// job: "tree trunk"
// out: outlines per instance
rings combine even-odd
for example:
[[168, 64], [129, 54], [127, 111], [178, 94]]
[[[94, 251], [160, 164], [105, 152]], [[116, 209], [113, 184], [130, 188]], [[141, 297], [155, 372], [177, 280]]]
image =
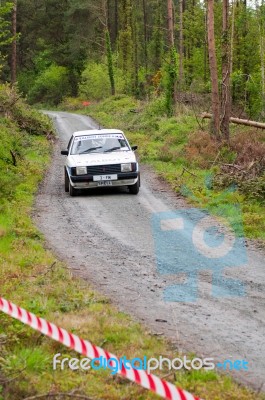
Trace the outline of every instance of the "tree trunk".
[[229, 10], [229, 0], [223, 0], [223, 18], [222, 41], [222, 80], [221, 113], [221, 123], [220, 127], [222, 134], [223, 138], [228, 141], [229, 139], [229, 121], [231, 113], [231, 102], [230, 79], [230, 61], [229, 30], [228, 26]]
[[235, 25], [235, 8], [236, 10], [235, 0], [232, 0], [232, 12], [231, 27], [231, 31], [230, 48], [230, 75], [232, 75], [233, 69], [233, 59], [234, 43]]
[[17, 28], [17, 0], [14, 0], [13, 2], [12, 21], [12, 34], [13, 38], [12, 45], [11, 64], [11, 83], [13, 86], [16, 82], [16, 76], [17, 56], [17, 44], [16, 40]]
[[173, 5], [172, 0], [167, 0], [168, 25], [168, 36], [169, 50], [170, 58], [168, 68], [168, 77], [167, 100], [167, 106], [168, 116], [172, 115], [174, 111], [173, 107], [176, 103], [177, 99], [176, 80], [176, 52], [174, 42], [174, 30], [173, 9]]
[[135, 96], [138, 97], [139, 97], [139, 68], [138, 49], [138, 28], [137, 21], [135, 16], [134, 14], [133, 21], [133, 49], [134, 47], [133, 58], [134, 69], [133, 76], [133, 91]]
[[[254, 127], [256, 128], [265, 129], [265, 123], [263, 123], [255, 121], [242, 119], [238, 118], [230, 117], [230, 123]], [[208, 113], [203, 113], [201, 116], [202, 119], [207, 118], [212, 119], [213, 117], [213, 115]]]
[[[244, 45], [243, 51], [244, 49], [242, 60], [242, 68], [244, 76], [245, 82], [247, 82], [249, 78], [249, 74], [248, 59], [248, 55], [246, 52], [246, 47], [245, 45], [248, 32], [247, 21], [247, 0], [243, 0], [243, 16], [242, 20], [243, 26], [242, 35], [242, 39], [241, 39]], [[248, 98], [248, 94], [247, 92], [247, 96]]]
[[168, 37], [169, 47], [174, 47], [174, 30], [173, 13], [173, 7], [172, 0], [167, 0], [168, 19]]
[[107, 12], [107, 18], [108, 30], [111, 36], [111, 13], [110, 8], [111, 10], [110, 1], [111, 0], [107, 0], [106, 8]]
[[204, 49], [204, 83], [206, 84], [208, 76], [207, 71], [208, 62], [207, 64], [208, 55], [208, 48], [207, 31], [207, 22], [208, 18], [207, 9], [205, 11], [205, 18], [204, 22], [205, 26], [205, 32]]
[[262, 32], [260, 39], [260, 44], [261, 62], [261, 70], [262, 88], [262, 116], [264, 119], [265, 111], [265, 74], [264, 55], [265, 54], [264, 47], [264, 33]]
[[[264, 1], [262, 0], [260, 7], [257, 0], [256, 3], [256, 8], [258, 15], [259, 24], [260, 40], [260, 50], [261, 70], [261, 80], [262, 100], [262, 107], [261, 114], [262, 118], [264, 118], [265, 110], [265, 65], [264, 58], [265, 54], [264, 33]], [[259, 14], [258, 12], [259, 9]]]
[[208, 17], [207, 21], [208, 41], [209, 65], [210, 69], [211, 83], [212, 88], [211, 89], [211, 94], [212, 112], [213, 114], [211, 131], [219, 141], [220, 139], [220, 112], [219, 114], [220, 104], [218, 86], [218, 75], [216, 55], [215, 45], [214, 28], [214, 0], [208, 0]]
[[111, 43], [109, 28], [109, 1], [107, 0], [102, 0], [103, 25], [104, 26], [105, 34], [105, 47], [107, 55], [108, 74], [109, 76], [111, 91], [111, 95], [115, 95], [115, 81], [113, 65], [113, 59]]
[[146, 74], [147, 72], [148, 66], [148, 62], [147, 45], [147, 21], [146, 4], [146, 0], [143, 0], [143, 7], [144, 31], [144, 59]]
[[110, 81], [111, 91], [111, 95], [115, 95], [115, 82], [113, 66], [113, 61], [110, 36], [108, 29], [107, 28], [105, 33], [106, 43], [107, 54], [108, 66], [108, 73]]
[[183, 0], [179, 0], [179, 89], [182, 90], [183, 86]]
[[115, 0], [114, 5], [114, 41], [116, 44], [118, 36], [118, 32], [119, 26], [118, 27], [119, 22], [118, 13], [118, 0]]

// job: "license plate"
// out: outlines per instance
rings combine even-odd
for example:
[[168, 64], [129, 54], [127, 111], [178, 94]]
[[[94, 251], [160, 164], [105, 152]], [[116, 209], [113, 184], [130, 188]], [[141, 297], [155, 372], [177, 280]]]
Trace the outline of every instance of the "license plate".
[[106, 181], [117, 180], [117, 174], [112, 174], [110, 175], [99, 175], [93, 176], [93, 181]]
[[112, 181], [98, 181], [98, 186], [112, 186]]

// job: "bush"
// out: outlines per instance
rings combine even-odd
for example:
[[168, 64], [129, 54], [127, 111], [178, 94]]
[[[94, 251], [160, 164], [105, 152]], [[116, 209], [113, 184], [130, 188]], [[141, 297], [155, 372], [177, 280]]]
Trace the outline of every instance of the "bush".
[[265, 151], [265, 138], [264, 133], [258, 132], [253, 129], [246, 132], [240, 132], [235, 136], [231, 138], [231, 148], [237, 153], [236, 164], [245, 165], [249, 164], [251, 162], [258, 162], [262, 159], [264, 163]]
[[262, 85], [261, 80], [261, 76], [260, 72], [258, 72], [253, 74], [247, 82], [246, 85], [246, 89], [248, 96], [248, 109], [249, 117], [255, 119], [259, 118], [259, 117], [263, 110], [262, 111], [263, 105], [261, 87]]
[[[81, 82], [79, 85], [79, 96], [88, 100], [92, 99], [96, 100], [100, 100], [110, 96], [111, 94], [110, 82], [109, 79], [107, 66], [103, 63], [90, 62], [82, 73]], [[121, 70], [116, 68], [114, 71], [114, 75], [115, 83], [116, 93], [123, 93], [125, 88], [125, 82]]]
[[265, 150], [264, 135], [255, 131], [248, 131], [243, 133], [239, 133], [231, 138], [230, 150], [234, 155], [234, 159], [231, 161], [234, 165], [225, 164], [221, 165], [221, 171], [214, 177], [214, 184], [216, 188], [225, 188], [231, 185], [235, 185], [239, 191], [244, 194], [246, 198], [258, 200], [260, 203], [264, 203], [265, 199]]
[[160, 97], [155, 98], [147, 104], [145, 111], [150, 117], [162, 117], [166, 115], [167, 111], [165, 103], [165, 97], [163, 96], [158, 96]]
[[209, 166], [209, 162], [214, 160], [218, 151], [218, 143], [211, 137], [209, 133], [203, 131], [199, 131], [192, 134], [190, 138], [185, 150], [187, 160], [192, 164], [196, 164], [201, 167], [204, 168]]
[[67, 68], [60, 66], [56, 65], [52, 65], [38, 75], [31, 90], [29, 90], [28, 96], [28, 100], [31, 104], [36, 103], [41, 103], [53, 105], [57, 105], [61, 102], [63, 98], [69, 94], [71, 89], [69, 79], [68, 72]]
[[[5, 200], [10, 201], [14, 196], [18, 185], [22, 184], [28, 173], [30, 167], [28, 147], [33, 148], [33, 142], [38, 143], [43, 139], [30, 136], [30, 134], [46, 135], [47, 136], [53, 135], [52, 125], [48, 117], [26, 105], [19, 95], [16, 89], [7, 84], [0, 86], [0, 144], [0, 168], [1, 172], [0, 177], [0, 208]], [[34, 171], [36, 171], [36, 162], [34, 165]]]
[[[22, 147], [22, 138], [18, 131], [16, 125], [9, 120], [0, 118], [0, 139], [1, 143], [0, 150], [0, 167], [1, 171], [0, 178], [0, 198], [4, 199], [5, 197], [11, 198], [14, 192], [14, 188], [21, 178], [17, 172], [15, 165], [20, 156], [20, 152]], [[14, 160], [12, 157], [12, 153], [15, 158]]]
[[27, 105], [22, 99], [16, 88], [12, 87], [7, 84], [3, 85], [0, 85], [0, 109], [10, 120], [16, 124], [19, 128], [24, 130], [31, 134], [40, 135], [45, 135], [49, 137], [53, 135], [53, 127], [51, 122], [48, 117]]
[[26, 70], [24, 71], [20, 71], [18, 74], [18, 88], [21, 93], [25, 96], [26, 96], [33, 86], [36, 79], [36, 74], [34, 71], [30, 71]]
[[241, 70], [237, 70], [233, 72], [231, 77], [232, 85], [232, 92], [233, 100], [239, 105], [241, 105], [248, 114], [249, 117], [253, 119], [258, 119], [264, 112], [263, 107], [264, 107], [262, 99], [261, 86], [261, 76], [260, 71], [256, 72], [249, 76], [246, 82], [246, 77]]
[[70, 97], [65, 97], [61, 103], [60, 106], [60, 108], [66, 111], [75, 111], [85, 107], [83, 104], [83, 103], [82, 99], [78, 98]]
[[262, 176], [249, 178], [243, 173], [234, 173], [234, 171], [228, 172], [219, 173], [215, 176], [213, 182], [213, 187], [217, 189], [225, 189], [229, 187], [229, 186], [233, 186], [248, 199], [253, 199], [258, 201], [263, 204], [265, 203], [265, 174]]

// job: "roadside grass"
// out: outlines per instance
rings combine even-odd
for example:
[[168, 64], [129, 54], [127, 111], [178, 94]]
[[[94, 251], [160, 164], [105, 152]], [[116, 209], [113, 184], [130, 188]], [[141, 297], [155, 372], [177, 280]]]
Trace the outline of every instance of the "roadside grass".
[[[209, 146], [209, 160], [203, 164], [204, 160], [201, 155], [195, 154], [193, 163], [192, 155], [187, 159], [185, 150], [191, 135], [201, 134], [201, 127], [207, 129], [207, 122], [200, 121], [200, 128], [192, 110], [182, 105], [177, 105], [176, 116], [169, 118], [165, 116], [163, 98], [155, 99], [148, 103], [119, 95], [91, 105], [82, 109], [75, 109], [75, 112], [88, 115], [92, 117], [105, 127], [116, 127], [124, 130], [132, 144], [137, 144], [140, 162], [152, 165], [159, 175], [167, 180], [175, 191], [185, 196], [192, 205], [209, 210], [217, 216], [221, 206], [237, 204], [241, 207], [245, 238], [258, 239], [265, 244], [265, 221], [264, 202], [248, 197], [241, 193], [235, 188], [229, 188], [222, 190], [207, 186], [212, 175], [219, 171], [218, 165], [210, 166], [215, 161], [215, 152]], [[248, 127], [231, 126], [231, 135], [234, 136], [248, 133]], [[221, 155], [224, 162], [233, 162], [234, 153], [224, 148]], [[68, 110], [70, 100], [62, 104], [62, 108]], [[76, 101], [74, 106], [79, 107]], [[199, 167], [200, 162], [204, 167]], [[262, 140], [265, 141], [265, 134]]]
[[[17, 167], [11, 165], [8, 153], [0, 160], [2, 169], [5, 173], [5, 185], [1, 187], [0, 214], [0, 271], [1, 295], [9, 300], [106, 349], [119, 356], [125, 355], [129, 359], [146, 356], [149, 358], [163, 356], [172, 359], [180, 355], [166, 341], [148, 332], [146, 328], [137, 323], [111, 305], [110, 301], [93, 290], [85, 281], [73, 277], [70, 270], [49, 251], [45, 247], [44, 239], [33, 223], [31, 217], [34, 205], [34, 196], [51, 158], [51, 143], [41, 136], [32, 136], [18, 131], [14, 125], [8, 126], [0, 118], [0, 123], [4, 128], [0, 133], [9, 149], [15, 134], [21, 139], [17, 148]], [[57, 393], [68, 392], [74, 398], [74, 394], [84, 394], [94, 399], [133, 399], [144, 400], [158, 397], [136, 385], [103, 370], [97, 371], [91, 370], [87, 372], [53, 369], [52, 362], [54, 354], [61, 353], [62, 357], [80, 357], [79, 355], [5, 315], [0, 312], [0, 400], [19, 400], [49, 393]], [[196, 372], [182, 371], [166, 377], [169, 381], [205, 399], [230, 399], [239, 400], [264, 399], [263, 395], [259, 395], [236, 384], [227, 376], [201, 370]], [[160, 376], [167, 375], [167, 369], [159, 372]]]

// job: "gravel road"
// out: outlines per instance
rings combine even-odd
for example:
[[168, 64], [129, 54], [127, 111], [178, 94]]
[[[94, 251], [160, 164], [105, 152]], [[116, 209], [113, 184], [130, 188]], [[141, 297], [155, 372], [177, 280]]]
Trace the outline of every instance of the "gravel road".
[[252, 243], [247, 243], [248, 261], [244, 266], [225, 270], [225, 276], [242, 280], [246, 289], [246, 295], [239, 297], [212, 297], [212, 276], [210, 271], [200, 269], [198, 283], [198, 298], [192, 302], [169, 302], [163, 300], [163, 291], [167, 286], [183, 282], [183, 275], [159, 275], [156, 265], [151, 219], [154, 213], [172, 210], [183, 210], [188, 207], [184, 200], [171, 191], [165, 182], [161, 181], [149, 167], [141, 166], [141, 188], [138, 196], [128, 194], [126, 189], [99, 189], [88, 191], [72, 198], [64, 192], [63, 175], [64, 156], [60, 156], [60, 150], [65, 148], [73, 131], [96, 128], [96, 124], [88, 117], [61, 112], [49, 112], [58, 132], [59, 139], [56, 145], [52, 164], [40, 189], [35, 203], [35, 219], [38, 226], [45, 236], [49, 247], [62, 259], [66, 261], [76, 274], [92, 283], [94, 287], [110, 298], [119, 309], [130, 314], [137, 320], [142, 322], [153, 333], [164, 334], [183, 355], [190, 350], [200, 356], [214, 358], [215, 363], [228, 359], [235, 360], [246, 360], [248, 364], [248, 371], [229, 371], [237, 380], [254, 388], [265, 391], [265, 312], [265, 254]]

